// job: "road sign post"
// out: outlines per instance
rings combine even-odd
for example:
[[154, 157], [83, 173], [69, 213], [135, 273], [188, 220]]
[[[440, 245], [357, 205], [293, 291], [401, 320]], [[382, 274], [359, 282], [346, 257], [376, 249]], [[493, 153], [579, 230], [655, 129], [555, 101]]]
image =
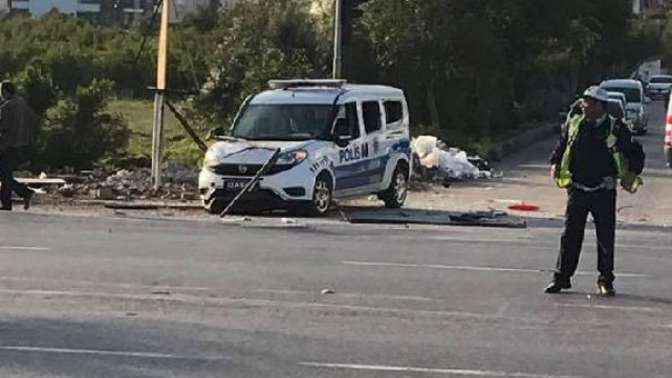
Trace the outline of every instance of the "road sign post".
[[342, 18], [343, 0], [335, 0], [335, 4], [334, 31], [334, 54], [332, 76], [333, 79], [339, 79], [342, 74]]
[[161, 185], [161, 167], [163, 138], [165, 94], [167, 88], [166, 83], [167, 61], [168, 41], [169, 21], [171, 9], [171, 0], [163, 0], [162, 2], [160, 31], [158, 49], [157, 72], [157, 83], [155, 95], [153, 132], [152, 139], [152, 177], [154, 189], [158, 189]]

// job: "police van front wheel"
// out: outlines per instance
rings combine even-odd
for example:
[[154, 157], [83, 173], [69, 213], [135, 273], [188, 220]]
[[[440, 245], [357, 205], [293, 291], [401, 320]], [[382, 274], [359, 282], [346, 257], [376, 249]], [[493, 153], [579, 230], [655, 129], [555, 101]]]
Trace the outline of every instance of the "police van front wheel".
[[408, 173], [403, 165], [398, 165], [395, 170], [391, 180], [390, 185], [387, 190], [379, 195], [379, 198], [383, 200], [386, 208], [390, 208], [394, 209], [402, 207], [407, 197], [408, 191]]
[[226, 205], [226, 203], [225, 203], [220, 200], [214, 199], [214, 198], [209, 201], [204, 201], [204, 208], [209, 214], [216, 215], [220, 215], [223, 210], [225, 209]]
[[321, 216], [327, 213], [331, 205], [333, 194], [332, 183], [328, 174], [323, 173], [316, 178], [312, 200], [307, 203], [301, 212], [308, 216]]

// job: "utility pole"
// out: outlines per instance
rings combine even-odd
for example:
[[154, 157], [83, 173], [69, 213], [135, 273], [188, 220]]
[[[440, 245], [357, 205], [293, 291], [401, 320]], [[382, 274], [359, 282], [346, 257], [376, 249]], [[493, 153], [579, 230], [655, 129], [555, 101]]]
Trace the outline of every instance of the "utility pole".
[[334, 53], [333, 62], [332, 79], [340, 79], [342, 75], [342, 27], [343, 5], [343, 0], [335, 0], [335, 4], [334, 29]]
[[164, 110], [166, 86], [167, 57], [169, 24], [171, 8], [171, 0], [162, 0], [161, 22], [158, 49], [157, 72], [157, 83], [155, 95], [153, 132], [152, 139], [152, 176], [154, 189], [158, 189], [161, 185], [161, 170], [162, 150], [164, 127]]

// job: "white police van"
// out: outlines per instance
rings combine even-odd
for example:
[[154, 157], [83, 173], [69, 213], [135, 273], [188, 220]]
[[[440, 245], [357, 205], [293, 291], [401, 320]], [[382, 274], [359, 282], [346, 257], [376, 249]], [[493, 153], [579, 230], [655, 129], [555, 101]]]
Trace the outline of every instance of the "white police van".
[[205, 208], [212, 213], [220, 213], [270, 158], [276, 149], [281, 149], [281, 154], [276, 163], [252, 190], [241, 197], [242, 205], [249, 204], [267, 209], [282, 208], [318, 215], [327, 213], [333, 198], [377, 194], [387, 208], [399, 208], [405, 202], [411, 167], [411, 155], [408, 106], [402, 90], [386, 86], [349, 84], [341, 80], [290, 80], [269, 82], [271, 89], [249, 97], [239, 111], [229, 135], [225, 137], [223, 129], [215, 129], [211, 134], [217, 141], [206, 153], [199, 179], [199, 190]]

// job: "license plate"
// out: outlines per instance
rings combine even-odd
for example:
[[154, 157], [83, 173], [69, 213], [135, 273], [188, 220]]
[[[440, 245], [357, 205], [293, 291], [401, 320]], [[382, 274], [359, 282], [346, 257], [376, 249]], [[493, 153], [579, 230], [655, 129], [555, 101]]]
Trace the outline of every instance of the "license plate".
[[225, 190], [230, 191], [241, 191], [249, 182], [249, 180], [223, 180], [222, 184], [222, 188]]

